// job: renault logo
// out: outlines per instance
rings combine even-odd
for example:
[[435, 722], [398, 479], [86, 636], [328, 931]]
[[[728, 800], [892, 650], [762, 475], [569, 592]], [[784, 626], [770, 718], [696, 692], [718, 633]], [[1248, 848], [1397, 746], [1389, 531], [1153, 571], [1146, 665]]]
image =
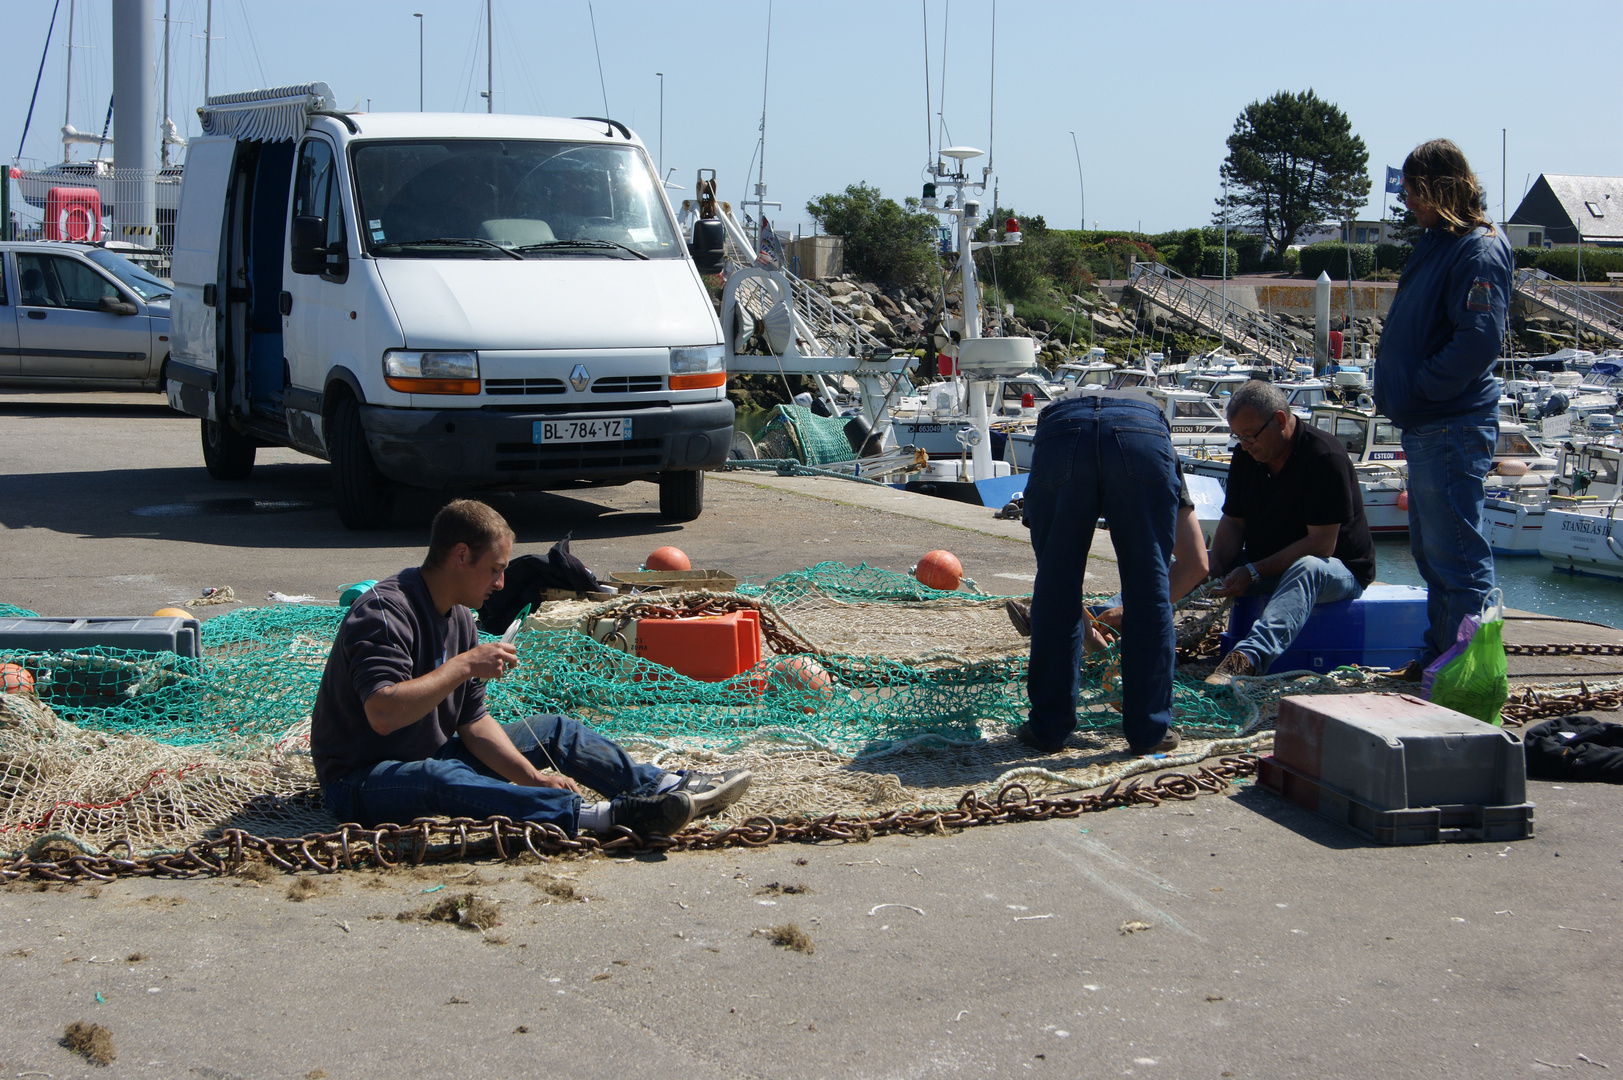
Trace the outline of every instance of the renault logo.
[[585, 392], [590, 382], [589, 374], [583, 364], [577, 364], [571, 372], [569, 380], [575, 392]]

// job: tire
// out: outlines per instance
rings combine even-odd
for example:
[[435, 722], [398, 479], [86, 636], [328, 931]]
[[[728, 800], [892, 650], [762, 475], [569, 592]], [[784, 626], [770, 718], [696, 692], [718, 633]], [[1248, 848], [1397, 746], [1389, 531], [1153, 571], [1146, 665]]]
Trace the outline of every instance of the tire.
[[201, 422], [201, 440], [204, 463], [211, 478], [222, 481], [238, 481], [246, 479], [254, 468], [257, 447], [250, 438], [238, 432], [227, 424], [203, 418]]
[[667, 520], [678, 523], [692, 521], [700, 517], [703, 508], [704, 474], [701, 470], [662, 473], [659, 478], [660, 513]]
[[336, 404], [327, 434], [327, 444], [332, 466], [333, 487], [338, 515], [347, 529], [362, 531], [381, 529], [390, 524], [395, 502], [395, 491], [376, 466], [369, 450], [356, 401], [347, 397]]

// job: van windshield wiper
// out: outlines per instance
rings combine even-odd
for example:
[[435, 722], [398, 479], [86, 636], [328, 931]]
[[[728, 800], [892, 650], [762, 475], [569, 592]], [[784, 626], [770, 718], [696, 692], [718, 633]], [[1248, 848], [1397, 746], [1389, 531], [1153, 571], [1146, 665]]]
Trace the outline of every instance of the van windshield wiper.
[[570, 239], [568, 240], [558, 240], [519, 247], [513, 250], [524, 253], [572, 249], [599, 250], [618, 249], [646, 262], [648, 255], [622, 244], [610, 241], [594, 239]]
[[499, 252], [508, 257], [522, 261], [523, 257], [513, 249], [483, 238], [461, 237], [439, 237], [373, 245], [374, 250], [399, 249], [418, 246], [475, 247], [488, 248]]

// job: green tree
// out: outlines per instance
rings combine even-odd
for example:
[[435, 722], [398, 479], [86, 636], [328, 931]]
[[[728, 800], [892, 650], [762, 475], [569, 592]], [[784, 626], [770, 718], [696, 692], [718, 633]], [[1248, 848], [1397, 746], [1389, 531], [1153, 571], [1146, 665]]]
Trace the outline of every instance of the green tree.
[[911, 285], [921, 283], [936, 264], [936, 216], [920, 212], [918, 199], [908, 198], [905, 206], [882, 196], [880, 190], [863, 183], [849, 185], [842, 194], [828, 194], [807, 203], [807, 211], [826, 233], [843, 238], [845, 267], [865, 279], [887, 285]]
[[[1229, 153], [1219, 172], [1228, 185], [1226, 206], [1231, 226], [1244, 226], [1261, 233], [1274, 251], [1283, 253], [1303, 228], [1328, 220], [1337, 220], [1367, 197], [1371, 184], [1367, 173], [1368, 153], [1361, 138], [1353, 134], [1347, 115], [1309, 90], [1301, 93], [1279, 92], [1265, 101], [1254, 101], [1241, 112], [1227, 141]], [[1219, 197], [1216, 219], [1220, 221], [1226, 202]]]

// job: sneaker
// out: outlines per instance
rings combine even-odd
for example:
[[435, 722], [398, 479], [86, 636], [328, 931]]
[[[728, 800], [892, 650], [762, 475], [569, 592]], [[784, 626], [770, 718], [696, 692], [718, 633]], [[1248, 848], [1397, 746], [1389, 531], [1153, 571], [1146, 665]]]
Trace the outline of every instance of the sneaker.
[[754, 774], [748, 769], [736, 769], [717, 774], [687, 771], [673, 791], [686, 792], [691, 797], [694, 817], [716, 813], [737, 802], [749, 790]]
[[1005, 609], [1016, 631], [1023, 637], [1029, 638], [1031, 634], [1031, 627], [1029, 605], [1014, 599], [1008, 599], [1005, 604]]
[[1176, 729], [1169, 728], [1161, 742], [1149, 748], [1131, 748], [1131, 753], [1138, 756], [1153, 754], [1164, 754], [1173, 752], [1181, 743], [1181, 736]]
[[1216, 686], [1231, 686], [1235, 677], [1256, 675], [1256, 666], [1247, 654], [1235, 649], [1223, 657], [1211, 675], [1205, 679], [1205, 683]]
[[1057, 744], [1048, 744], [1041, 741], [1036, 737], [1031, 728], [1029, 722], [1023, 722], [1015, 729], [1013, 733], [1017, 740], [1027, 746], [1044, 753], [1057, 753], [1065, 747], [1063, 741]]
[[654, 834], [671, 835], [679, 831], [693, 820], [695, 814], [693, 797], [687, 791], [672, 791], [657, 795], [645, 796], [625, 795], [611, 801], [610, 819], [613, 826], [624, 826], [640, 836]]

